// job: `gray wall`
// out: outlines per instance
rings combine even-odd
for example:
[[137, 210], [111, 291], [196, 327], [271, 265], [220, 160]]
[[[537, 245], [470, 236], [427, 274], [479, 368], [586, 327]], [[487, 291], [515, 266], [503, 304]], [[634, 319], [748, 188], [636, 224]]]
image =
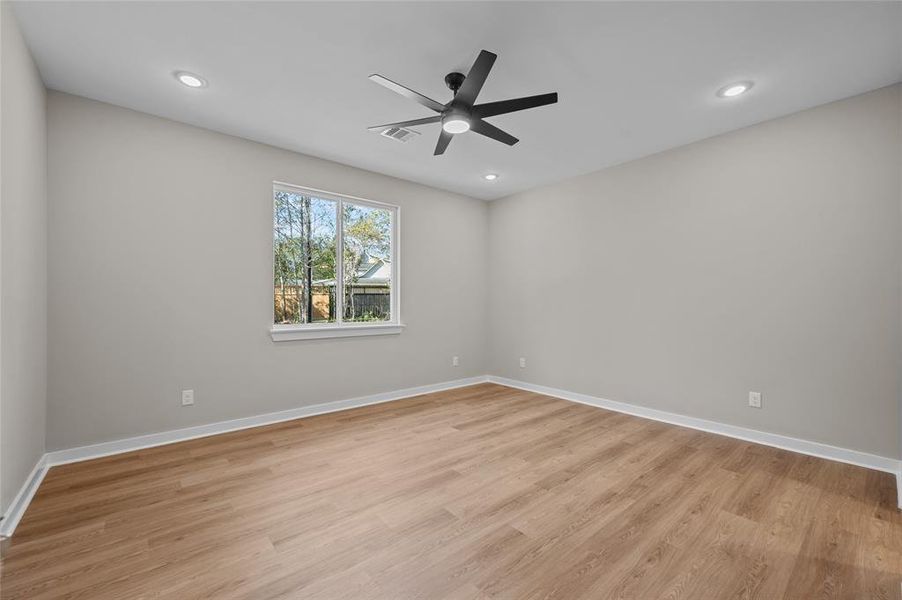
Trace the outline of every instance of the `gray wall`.
[[[485, 370], [487, 206], [484, 202], [54, 91], [48, 97], [50, 230], [49, 365], [48, 449], [57, 449], [483, 374]], [[408, 327], [398, 336], [273, 343], [269, 336], [272, 314], [272, 183], [273, 179], [401, 205], [402, 319]], [[180, 407], [180, 389], [195, 389], [196, 406]], [[451, 368], [451, 356], [458, 354], [462, 366]]]
[[[489, 236], [492, 374], [893, 457], [899, 457], [900, 341], [900, 167], [902, 163], [899, 85], [769, 122], [491, 203]], [[747, 408], [747, 393], [752, 390], [764, 393], [764, 409]], [[518, 368], [519, 356], [527, 357], [527, 369]]]
[[[902, 250], [900, 85], [814, 109], [486, 205], [478, 201], [65, 94], [49, 95], [50, 295], [49, 449], [62, 448], [469, 376], [489, 373], [893, 457], [899, 457]], [[409, 328], [400, 336], [274, 344], [270, 339], [271, 183], [273, 178], [402, 205], [403, 318]], [[179, 407], [179, 389], [196, 389], [196, 407]], [[749, 390], [764, 392], [764, 410], [747, 408]], [[450, 367], [451, 354], [461, 355], [462, 367]], [[516, 367], [520, 355], [529, 359], [526, 370]]]
[[46, 404], [46, 339], [47, 315], [46, 306], [47, 274], [46, 237], [47, 231], [45, 90], [37, 70], [20, 34], [9, 4], [3, 1], [0, 5], [0, 61], [0, 203], [0, 356], [0, 514], [5, 511], [44, 451]]

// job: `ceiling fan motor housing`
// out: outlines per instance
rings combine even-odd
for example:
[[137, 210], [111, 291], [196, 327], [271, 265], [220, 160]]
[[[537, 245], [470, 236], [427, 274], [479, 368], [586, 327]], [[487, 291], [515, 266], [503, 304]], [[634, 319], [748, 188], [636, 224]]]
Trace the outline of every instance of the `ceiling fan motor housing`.
[[452, 105], [442, 114], [442, 121], [455, 120], [459, 120], [470, 121], [472, 118], [471, 112], [464, 106], [458, 106]]

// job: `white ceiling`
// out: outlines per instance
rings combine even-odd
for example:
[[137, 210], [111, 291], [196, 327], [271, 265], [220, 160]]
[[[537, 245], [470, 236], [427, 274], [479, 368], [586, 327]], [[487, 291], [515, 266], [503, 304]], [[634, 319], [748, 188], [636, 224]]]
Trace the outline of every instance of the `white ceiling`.
[[[488, 200], [591, 171], [902, 80], [902, 3], [751, 3], [553, 3], [420, 3], [30, 2], [14, 6], [24, 33], [48, 87]], [[456, 136], [445, 156], [432, 157], [439, 125], [419, 126], [422, 136], [403, 144], [367, 131], [367, 126], [430, 115], [430, 111], [367, 80], [368, 74], [379, 73], [445, 103], [450, 97], [442, 77], [452, 69], [465, 72], [481, 48], [500, 55], [478, 100], [482, 102], [555, 91], [561, 96], [558, 105], [488, 119], [522, 140], [513, 148], [472, 133]], [[730, 101], [715, 98], [714, 91], [728, 82], [750, 79], [757, 83], [750, 93]], [[171, 73], [181, 68], [207, 77], [210, 87], [194, 91], [178, 84]], [[501, 174], [494, 183], [481, 179], [487, 171]]]

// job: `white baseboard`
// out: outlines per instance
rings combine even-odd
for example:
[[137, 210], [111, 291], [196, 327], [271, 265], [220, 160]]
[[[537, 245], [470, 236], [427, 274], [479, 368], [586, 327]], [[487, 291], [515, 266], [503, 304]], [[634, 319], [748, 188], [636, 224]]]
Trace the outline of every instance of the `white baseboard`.
[[0, 521], [0, 536], [6, 537], [10, 537], [13, 533], [45, 476], [49, 467], [46, 460], [47, 454], [41, 456], [10, 505]]
[[322, 414], [340, 411], [451, 389], [487, 382], [486, 375], [468, 378], [392, 391], [353, 398], [300, 407], [293, 409], [185, 428], [50, 452], [46, 454], [48, 466], [53, 466], [93, 459], [158, 446], [307, 417]]
[[163, 445], [322, 414], [346, 410], [486, 382], [486, 375], [467, 378], [398, 390], [343, 400], [311, 405], [283, 411], [123, 439], [46, 453], [41, 458], [0, 522], [0, 535], [7, 537], [11, 536], [43, 479], [48, 469], [53, 466], [93, 459]]
[[902, 485], [902, 461], [895, 459], [796, 438], [746, 428], [616, 401], [496, 376], [488, 376], [488, 381], [502, 385], [534, 392], [566, 400], [640, 417], [779, 448], [795, 452], [895, 474], [897, 478], [898, 485]]
[[93, 459], [122, 453], [307, 417], [392, 401], [419, 395], [488, 382], [525, 390], [592, 406], [761, 444], [895, 474], [897, 479], [897, 490], [902, 490], [902, 461], [858, 451], [683, 415], [496, 376], [478, 376], [457, 380], [307, 406], [283, 411], [134, 437], [46, 453], [39, 461], [0, 522], [0, 535], [11, 536], [49, 468], [53, 466]]

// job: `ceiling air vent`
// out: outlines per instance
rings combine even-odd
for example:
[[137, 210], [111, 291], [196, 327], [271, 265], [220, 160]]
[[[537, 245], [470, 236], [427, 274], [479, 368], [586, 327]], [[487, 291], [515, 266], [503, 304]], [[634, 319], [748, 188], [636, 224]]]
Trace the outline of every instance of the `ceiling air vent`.
[[419, 134], [418, 132], [400, 127], [388, 127], [380, 132], [381, 135], [401, 142], [406, 142]]

